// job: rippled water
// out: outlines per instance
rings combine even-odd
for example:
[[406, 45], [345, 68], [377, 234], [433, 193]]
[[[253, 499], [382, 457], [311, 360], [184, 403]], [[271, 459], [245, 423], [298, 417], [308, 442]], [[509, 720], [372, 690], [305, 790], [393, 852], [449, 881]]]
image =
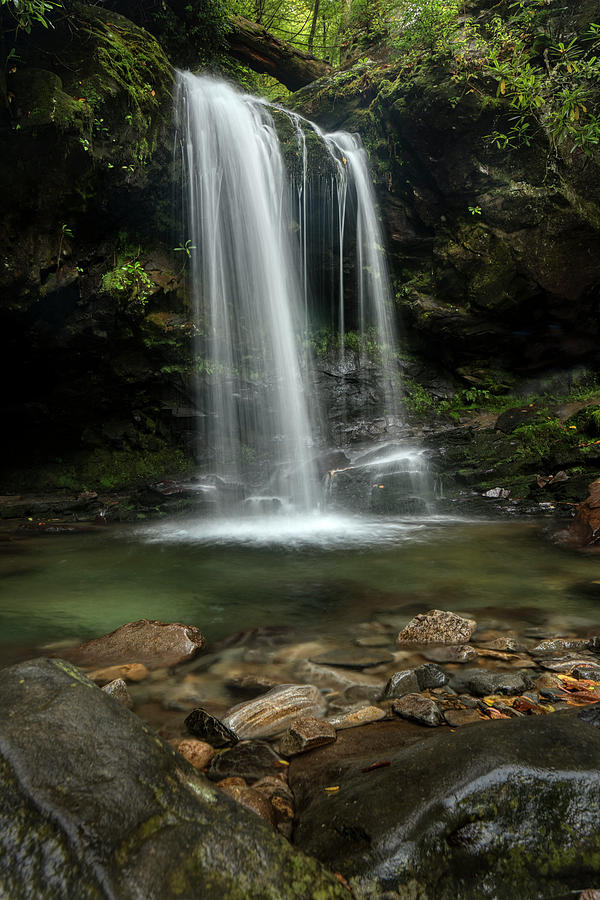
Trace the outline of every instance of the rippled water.
[[399, 622], [434, 606], [473, 613], [478, 617], [560, 633], [574, 626], [592, 625], [598, 621], [598, 602], [582, 593], [577, 585], [597, 578], [600, 570], [598, 560], [558, 548], [532, 522], [498, 523], [432, 519], [412, 521], [325, 516], [287, 517], [185, 522], [178, 520], [135, 527], [113, 527], [88, 533], [47, 535], [18, 533], [0, 545], [0, 663], [38, 651], [45, 642], [94, 636], [141, 617], [181, 621], [199, 626], [211, 641], [252, 626], [290, 625], [301, 639], [309, 635], [349, 636], [357, 623], [376, 617]]

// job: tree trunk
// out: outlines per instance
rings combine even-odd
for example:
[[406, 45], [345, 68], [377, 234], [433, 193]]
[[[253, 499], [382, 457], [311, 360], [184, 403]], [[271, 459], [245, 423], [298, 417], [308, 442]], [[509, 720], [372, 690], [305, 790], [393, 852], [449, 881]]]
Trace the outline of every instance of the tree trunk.
[[313, 52], [314, 39], [319, 11], [319, 7], [320, 3], [319, 0], [314, 0], [314, 5], [313, 14], [310, 31], [308, 39], [308, 51], [311, 55]]
[[242, 17], [233, 16], [230, 20], [233, 29], [227, 36], [231, 54], [249, 67], [260, 73], [266, 73], [274, 77], [291, 90], [294, 91], [327, 74], [331, 67], [326, 63], [300, 51], [291, 44], [280, 40], [258, 25]]

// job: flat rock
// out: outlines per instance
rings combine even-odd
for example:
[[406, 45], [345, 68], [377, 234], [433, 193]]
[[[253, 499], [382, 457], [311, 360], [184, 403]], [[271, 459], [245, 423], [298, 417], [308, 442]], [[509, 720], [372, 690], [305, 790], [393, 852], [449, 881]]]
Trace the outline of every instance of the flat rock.
[[357, 709], [353, 710], [334, 716], [329, 717], [328, 722], [338, 731], [356, 727], [380, 720], [386, 717], [386, 711], [376, 706], [364, 706]]
[[105, 685], [102, 689], [105, 693], [122, 703], [130, 710], [133, 706], [133, 701], [126, 684], [123, 679], [117, 679]]
[[477, 722], [483, 721], [482, 717], [477, 709], [449, 709], [444, 711], [444, 718], [448, 725], [452, 727], [459, 727]]
[[421, 651], [423, 656], [428, 660], [439, 663], [466, 663], [475, 661], [478, 655], [475, 648], [467, 644], [460, 645], [434, 646], [425, 648]]
[[392, 654], [380, 651], [373, 651], [357, 650], [353, 648], [347, 649], [337, 649], [312, 657], [310, 661], [317, 665], [339, 667], [349, 669], [362, 669], [374, 667], [392, 662], [394, 658]]
[[535, 656], [554, 656], [558, 654], [570, 652], [574, 651], [577, 652], [588, 649], [589, 640], [585, 639], [566, 639], [556, 638], [542, 641], [532, 648], [529, 652]]
[[60, 656], [80, 666], [90, 667], [105, 666], [133, 662], [142, 663], [150, 669], [174, 666], [196, 656], [205, 647], [205, 638], [196, 627], [179, 623], [169, 623], [141, 619], [141, 620], [123, 625], [111, 633], [92, 640], [75, 648], [61, 651]]
[[186, 727], [189, 733], [208, 743], [215, 748], [222, 748], [231, 746], [236, 744], [239, 739], [236, 733], [221, 721], [205, 710], [201, 708], [196, 708], [186, 717], [185, 722]]
[[304, 716], [296, 719], [292, 722], [280, 741], [280, 750], [281, 754], [288, 757], [303, 753], [325, 744], [335, 741], [336, 737], [336, 730], [328, 721], [310, 716]]
[[[341, 733], [337, 743], [292, 762], [289, 781], [297, 800], [294, 843], [336, 871], [342, 872], [359, 896], [476, 900], [562, 896], [599, 883], [598, 812], [600, 805], [600, 730], [577, 718], [576, 712], [485, 722], [480, 727], [421, 729], [425, 740], [394, 748], [391, 729], [377, 750], [369, 744], [368, 732], [381, 727], [384, 737], [386, 722]], [[344, 735], [356, 737], [344, 756]], [[328, 794], [321, 785], [336, 785], [338, 791]]]
[[162, 900], [221, 900], [225, 897], [270, 897], [288, 900], [348, 897], [347, 891], [315, 861], [304, 857], [257, 817], [225, 796], [126, 708], [111, 699], [72, 665], [56, 658], [31, 661], [0, 670], [0, 773], [2, 800], [0, 807], [0, 896], [8, 898], [77, 898], [83, 900], [155, 898]]
[[533, 682], [526, 674], [517, 672], [493, 672], [489, 670], [473, 668], [459, 672], [451, 679], [450, 686], [458, 693], [468, 693], [482, 697], [492, 694], [515, 695], [521, 694], [525, 691], [534, 686]]
[[211, 761], [208, 772], [208, 777], [212, 780], [218, 781], [224, 778], [235, 777], [241, 777], [249, 784], [269, 776], [275, 776], [285, 771], [286, 767], [285, 763], [271, 745], [263, 741], [242, 741], [234, 747], [216, 755]]
[[421, 691], [442, 687], [449, 682], [449, 677], [446, 672], [437, 665], [432, 663], [427, 663], [415, 668], [414, 673], [416, 677]]
[[233, 706], [222, 719], [223, 723], [241, 739], [271, 737], [285, 730], [299, 716], [307, 715], [320, 717], [325, 713], [326, 703], [317, 687], [305, 684], [286, 684], [276, 687], [258, 698]]
[[471, 619], [467, 619], [450, 612], [434, 609], [414, 617], [398, 635], [397, 642], [400, 646], [416, 645], [433, 643], [442, 644], [459, 644], [469, 640], [477, 627], [476, 622]]
[[130, 664], [117, 665], [93, 670], [86, 672], [87, 676], [97, 684], [101, 686], [107, 684], [111, 681], [121, 679], [127, 682], [134, 683], [138, 683], [146, 679], [149, 673], [148, 667], [140, 663], [128, 663]]
[[393, 712], [400, 716], [427, 726], [434, 727], [442, 724], [444, 720], [440, 709], [436, 703], [432, 700], [419, 694], [408, 694], [398, 699], [394, 700], [392, 707]]

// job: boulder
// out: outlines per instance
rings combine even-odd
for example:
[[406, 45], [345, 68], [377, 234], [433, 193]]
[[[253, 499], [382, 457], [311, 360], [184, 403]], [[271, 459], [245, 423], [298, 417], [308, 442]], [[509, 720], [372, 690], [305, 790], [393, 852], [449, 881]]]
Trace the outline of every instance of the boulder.
[[[551, 896], [565, 896], [585, 886], [597, 884], [600, 876], [600, 839], [598, 835], [598, 811], [600, 800], [600, 731], [571, 711], [547, 716], [501, 720], [458, 729], [422, 729], [426, 739], [380, 755], [367, 748], [360, 755], [355, 744], [343, 758], [340, 736], [337, 743], [291, 763], [290, 784], [296, 796], [295, 843], [347, 878], [358, 896], [476, 900], [483, 898], [542, 900]], [[321, 783], [339, 786], [335, 794], [319, 789]]]
[[204, 647], [206, 642], [200, 631], [194, 626], [141, 619], [141, 620], [123, 625], [111, 633], [89, 641], [75, 648], [61, 651], [61, 657], [79, 666], [89, 667], [108, 666], [134, 662], [142, 663], [148, 668], [153, 669], [174, 666], [196, 656]]
[[452, 612], [434, 609], [422, 614], [415, 616], [399, 634], [397, 638], [397, 644], [404, 646], [435, 643], [440, 644], [460, 644], [470, 639], [477, 626], [475, 620], [463, 618]]
[[230, 709], [221, 721], [241, 739], [271, 737], [283, 731], [300, 715], [322, 716], [327, 706], [320, 692], [315, 686], [304, 684], [284, 684], [273, 689], [257, 698], [237, 705]]
[[347, 891], [315, 862], [294, 851], [285, 840], [255, 816], [217, 791], [211, 783], [121, 704], [115, 702], [72, 665], [61, 660], [40, 659], [0, 670], [0, 777], [3, 783], [0, 810], [0, 897], [106, 898], [202, 898], [213, 900], [254, 896], [269, 898], [346, 898]]

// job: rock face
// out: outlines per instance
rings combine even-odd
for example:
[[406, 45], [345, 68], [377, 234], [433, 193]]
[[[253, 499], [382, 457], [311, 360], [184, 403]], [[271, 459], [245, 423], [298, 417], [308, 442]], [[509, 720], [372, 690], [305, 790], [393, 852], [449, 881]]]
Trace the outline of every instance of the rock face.
[[222, 719], [223, 723], [237, 735], [239, 739], [271, 737], [285, 730], [297, 717], [306, 715], [320, 717], [325, 713], [326, 704], [319, 690], [311, 685], [293, 685], [287, 684], [275, 688], [260, 697], [234, 706]]
[[196, 898], [241, 900], [251, 896], [270, 898], [343, 898], [348, 893], [313, 860], [305, 859], [253, 815], [223, 796], [185, 760], [139, 721], [133, 714], [107, 696], [74, 667], [60, 660], [35, 660], [0, 671], [0, 773], [3, 799], [0, 808], [0, 895], [6, 897], [107, 898]]
[[447, 729], [425, 730], [427, 738], [418, 745], [404, 747], [387, 757], [378, 756], [389, 764], [364, 774], [373, 755], [337, 760], [335, 768], [325, 771], [318, 755], [326, 756], [329, 749], [317, 750], [308, 760], [340, 787], [336, 794], [310, 794], [305, 778], [296, 778], [293, 762], [289, 779], [297, 798], [296, 844], [339, 872], [370, 898], [397, 891], [393, 896], [461, 900], [526, 898], [536, 900], [597, 884], [600, 876], [600, 838], [598, 834], [598, 804], [600, 800], [600, 730], [569, 712], [545, 717], [521, 718], [475, 725], [450, 733]]
[[61, 656], [80, 666], [117, 665], [121, 663], [140, 662], [149, 668], [169, 667], [193, 658], [205, 647], [205, 639], [196, 627], [179, 623], [167, 623], [142, 619], [136, 622], [126, 624], [109, 634], [90, 641], [76, 648], [61, 651]]
[[466, 619], [451, 612], [439, 610], [430, 610], [429, 612], [415, 616], [399, 634], [396, 642], [401, 646], [406, 645], [436, 643], [443, 644], [459, 644], [469, 640], [476, 628], [476, 622], [470, 619]]

